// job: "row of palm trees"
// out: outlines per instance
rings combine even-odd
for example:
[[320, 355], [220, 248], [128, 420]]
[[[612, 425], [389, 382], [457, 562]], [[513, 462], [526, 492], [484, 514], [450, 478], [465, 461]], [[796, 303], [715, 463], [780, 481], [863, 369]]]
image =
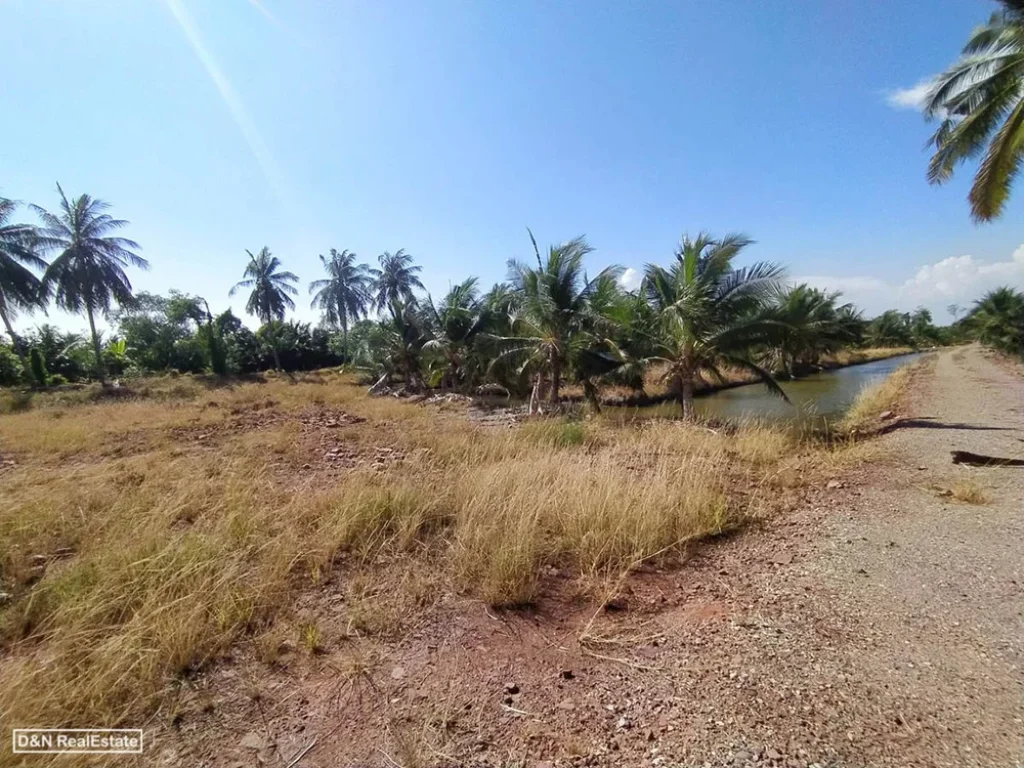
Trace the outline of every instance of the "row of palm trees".
[[[620, 286], [621, 268], [612, 265], [590, 278], [583, 267], [591, 248], [583, 237], [541, 251], [531, 231], [532, 261], [510, 260], [507, 280], [482, 294], [474, 277], [454, 286], [439, 302], [425, 293], [418, 266], [404, 250], [382, 253], [375, 268], [359, 263], [354, 252], [333, 250], [320, 257], [326, 276], [309, 284], [313, 307], [321, 311], [325, 325], [341, 330], [344, 359], [356, 358], [376, 371], [381, 383], [397, 377], [414, 389], [430, 384], [469, 390], [489, 381], [531, 392], [531, 402], [558, 402], [566, 380], [579, 385], [595, 405], [598, 386], [612, 381], [642, 391], [647, 372], [656, 369], [689, 416], [697, 387], [727, 378], [725, 369], [747, 371], [781, 396], [775, 374], [797, 375], [815, 365], [823, 355], [868, 339], [877, 344], [934, 343], [938, 338], [927, 309], [911, 314], [887, 312], [867, 325], [852, 305], [840, 303], [839, 294], [785, 283], [782, 267], [765, 261], [738, 269], [733, 262], [752, 242], [742, 235], [684, 237], [669, 265], [648, 264], [639, 290], [629, 292]], [[70, 200], [59, 186], [60, 208], [56, 215], [32, 205], [42, 225], [11, 224], [16, 203], [0, 199], [0, 315], [23, 362], [27, 355], [11, 324], [15, 311], [44, 307], [49, 302], [87, 317], [100, 378], [105, 372], [95, 317], [117, 306], [130, 307], [134, 300], [126, 267], [147, 268], [136, 243], [117, 234], [127, 223], [110, 217], [108, 204], [85, 195]], [[266, 247], [249, 256], [242, 279], [230, 292], [248, 291], [246, 310], [263, 322], [276, 367], [280, 368], [277, 328], [295, 304], [298, 280]], [[204, 331], [214, 371], [223, 372], [223, 342], [204, 302], [195, 296], [195, 325]], [[1006, 346], [1005, 316], [992, 309], [988, 336]]]
[[[828, 294], [806, 286], [786, 287], [782, 267], [765, 262], [737, 269], [732, 262], [752, 241], [741, 235], [684, 237], [670, 266], [648, 265], [640, 291], [626, 291], [620, 286], [621, 268], [612, 266], [589, 278], [583, 262], [592, 249], [582, 236], [542, 252], [530, 232], [534, 261], [509, 261], [507, 281], [482, 294], [474, 277], [454, 286], [440, 301], [420, 296], [419, 268], [404, 251], [381, 254], [378, 269], [359, 263], [348, 250], [322, 259], [329, 277], [309, 286], [327, 321], [342, 327], [347, 350], [349, 325], [376, 309], [381, 320], [359, 339], [369, 343], [368, 357], [379, 368], [379, 385], [396, 376], [415, 389], [432, 382], [447, 388], [473, 389], [482, 382], [499, 380], [513, 386], [527, 382], [534, 408], [543, 400], [558, 403], [565, 380], [582, 385], [585, 394], [595, 405], [598, 386], [611, 380], [642, 390], [646, 372], [655, 364], [687, 416], [692, 413], [694, 394], [699, 384], [726, 379], [725, 368], [746, 370], [782, 396], [771, 371], [776, 366], [791, 374], [816, 362], [823, 353], [857, 342], [864, 324], [851, 305], [838, 305], [838, 294]], [[252, 289], [250, 307], [287, 305], [298, 281], [265, 251], [251, 257], [244, 281], [235, 287]], [[262, 294], [277, 291], [272, 301]]]

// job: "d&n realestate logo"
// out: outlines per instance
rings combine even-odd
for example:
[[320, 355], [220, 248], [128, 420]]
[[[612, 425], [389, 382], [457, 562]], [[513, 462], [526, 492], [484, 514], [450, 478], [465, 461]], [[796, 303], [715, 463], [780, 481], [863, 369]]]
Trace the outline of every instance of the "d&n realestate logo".
[[14, 754], [56, 754], [60, 753], [77, 754], [141, 754], [143, 750], [143, 733], [141, 729], [12, 729], [12, 745]]

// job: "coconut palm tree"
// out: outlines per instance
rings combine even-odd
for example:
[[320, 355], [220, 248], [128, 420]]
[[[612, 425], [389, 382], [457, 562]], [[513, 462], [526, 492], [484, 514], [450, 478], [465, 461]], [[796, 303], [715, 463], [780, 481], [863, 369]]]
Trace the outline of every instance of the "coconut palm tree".
[[925, 116], [942, 120], [930, 141], [936, 148], [929, 165], [928, 176], [930, 183], [940, 184], [950, 180], [956, 166], [968, 159], [982, 157], [968, 197], [973, 218], [978, 221], [990, 221], [1001, 214], [1024, 156], [1024, 2], [1020, 0], [1000, 0], [1003, 8], [992, 15], [989, 21], [975, 30], [964, 47], [960, 59], [936, 78], [928, 94], [925, 109]]
[[397, 319], [404, 308], [415, 303], [414, 289], [425, 290], [418, 276], [422, 267], [413, 264], [413, 257], [400, 248], [395, 254], [386, 251], [379, 256], [380, 269], [370, 269], [369, 271], [373, 278], [372, 290], [375, 295], [373, 301], [374, 308], [380, 313], [387, 309]]
[[311, 306], [322, 310], [326, 321], [333, 326], [340, 325], [342, 329], [344, 353], [348, 358], [348, 332], [350, 323], [357, 321], [366, 314], [366, 310], [373, 300], [371, 293], [372, 279], [367, 265], [356, 263], [356, 254], [345, 250], [339, 253], [332, 247], [329, 258], [319, 257], [329, 277], [311, 282], [308, 290], [314, 297]]
[[974, 307], [965, 319], [967, 326], [974, 331], [982, 342], [1002, 351], [1024, 356], [1024, 294], [1009, 287], [1004, 286], [989, 292], [975, 303]]
[[914, 335], [911, 325], [911, 317], [909, 313], [901, 313], [897, 310], [888, 310], [869, 322], [866, 331], [866, 339], [871, 346], [882, 347], [888, 346], [893, 347], [905, 346], [910, 347], [915, 345]]
[[739, 269], [733, 267], [732, 260], [753, 241], [742, 235], [734, 234], [719, 239], [702, 232], [694, 239], [684, 236], [676, 254], [675, 263], [668, 269], [653, 264], [646, 267], [643, 289], [659, 320], [658, 337], [650, 361], [664, 363], [664, 377], [682, 407], [684, 418], [693, 418], [695, 385], [709, 374], [724, 382], [720, 367], [730, 366], [751, 371], [775, 394], [786, 397], [771, 374], [750, 359], [750, 350], [770, 339], [777, 323], [765, 317], [761, 311], [779, 286], [784, 271], [773, 263], [761, 262]]
[[246, 250], [250, 260], [244, 272], [244, 279], [237, 283], [228, 294], [233, 296], [239, 289], [251, 289], [245, 311], [255, 316], [267, 327], [276, 369], [281, 370], [277, 336], [273, 328], [274, 321], [282, 321], [287, 310], [294, 310], [295, 304], [291, 296], [299, 293], [292, 284], [298, 282], [299, 278], [293, 273], [286, 271], [280, 271], [281, 263], [265, 245], [256, 255]]
[[12, 323], [18, 311], [30, 311], [41, 306], [45, 300], [41, 290], [41, 281], [28, 267], [43, 271], [48, 264], [35, 253], [36, 230], [34, 226], [9, 222], [18, 204], [14, 201], [0, 198], [0, 318], [16, 352], [24, 364], [28, 361], [20, 338], [15, 333]]
[[111, 234], [127, 226], [129, 222], [112, 218], [106, 211], [110, 209], [110, 204], [84, 194], [70, 201], [59, 184], [60, 210], [56, 215], [38, 206], [30, 206], [42, 222], [37, 243], [42, 250], [59, 252], [46, 269], [41, 281], [41, 290], [48, 295], [52, 295], [58, 307], [73, 313], [84, 313], [88, 319], [97, 372], [102, 382], [106, 383], [106, 374], [100, 341], [95, 322], [96, 314], [108, 315], [113, 305], [124, 306], [134, 303], [132, 287], [124, 269], [130, 266], [145, 270], [150, 266], [146, 260], [135, 253], [140, 247], [135, 241]]
[[534, 381], [531, 409], [544, 395], [546, 380], [550, 383], [549, 398], [551, 403], [558, 403], [563, 376], [579, 350], [593, 341], [590, 331], [596, 327], [598, 317], [590, 302], [594, 294], [612, 284], [621, 272], [618, 266], [607, 267], [591, 280], [585, 275], [583, 264], [584, 257], [593, 250], [581, 236], [561, 245], [549, 247], [546, 259], [542, 258], [533, 234], [528, 229], [536, 260], [536, 268], [515, 260], [509, 261], [509, 278], [513, 288], [521, 294], [520, 308], [513, 327], [513, 335], [500, 340], [504, 347], [497, 360], [513, 357], [521, 362], [520, 372], [533, 371]]
[[477, 278], [471, 277], [450, 289], [442, 301], [437, 305], [428, 297], [425, 310], [431, 337], [423, 346], [424, 351], [439, 352], [444, 364], [440, 386], [453, 388], [461, 382], [464, 386], [471, 386], [480, 366], [479, 354], [474, 354], [477, 340], [489, 326], [491, 313], [478, 297]]
[[766, 358], [774, 369], [783, 371], [791, 378], [795, 378], [803, 369], [816, 365], [823, 354], [834, 352], [855, 340], [859, 320], [851, 304], [837, 305], [841, 293], [827, 293], [804, 284], [782, 288], [773, 296], [763, 315], [774, 322]]

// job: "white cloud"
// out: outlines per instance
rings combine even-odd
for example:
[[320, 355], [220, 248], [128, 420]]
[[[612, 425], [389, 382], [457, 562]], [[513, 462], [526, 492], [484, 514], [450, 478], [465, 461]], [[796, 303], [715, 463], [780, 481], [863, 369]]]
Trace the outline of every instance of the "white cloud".
[[844, 300], [853, 302], [870, 317], [893, 307], [907, 312], [918, 306], [924, 306], [931, 310], [936, 319], [941, 321], [950, 319], [946, 306], [955, 303], [968, 308], [987, 291], [1006, 285], [1024, 290], [1024, 244], [1016, 249], [1008, 261], [986, 262], [969, 255], [953, 256], [920, 267], [914, 276], [902, 282], [889, 282], [870, 276], [799, 276], [791, 278], [793, 283], [807, 283], [818, 288], [842, 292]]
[[639, 288], [643, 275], [640, 271], [630, 267], [624, 270], [619, 279], [620, 286], [626, 290], [634, 290]]
[[897, 89], [886, 92], [885, 100], [892, 108], [922, 111], [927, 100], [928, 93], [934, 83], [934, 77], [929, 77], [910, 87]]

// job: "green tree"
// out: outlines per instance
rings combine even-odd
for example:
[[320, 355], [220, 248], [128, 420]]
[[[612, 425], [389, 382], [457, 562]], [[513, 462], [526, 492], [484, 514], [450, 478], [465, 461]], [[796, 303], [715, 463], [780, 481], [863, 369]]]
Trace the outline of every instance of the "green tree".
[[88, 320], [98, 376], [106, 384], [106, 371], [95, 321], [96, 314], [109, 315], [113, 305], [130, 305], [134, 299], [131, 285], [124, 268], [131, 266], [144, 270], [149, 268], [148, 262], [133, 251], [141, 249], [135, 241], [111, 234], [127, 226], [129, 222], [112, 218], [106, 211], [110, 209], [110, 204], [84, 194], [70, 201], [58, 183], [57, 188], [60, 198], [60, 211], [54, 214], [38, 206], [31, 206], [43, 223], [38, 242], [44, 250], [59, 252], [44, 272], [40, 290], [53, 297], [58, 307], [76, 314], [84, 312]]
[[24, 364], [26, 360], [24, 346], [14, 330], [12, 323], [19, 311], [31, 311], [41, 306], [45, 299], [41, 289], [40, 279], [29, 269], [45, 270], [47, 263], [36, 254], [35, 245], [37, 231], [33, 225], [12, 223], [11, 219], [17, 206], [16, 202], [0, 197], [0, 319], [12, 341], [13, 348]]
[[933, 345], [939, 342], [939, 334], [938, 329], [934, 326], [931, 311], [923, 307], [919, 307], [910, 315], [910, 323], [911, 331], [915, 346], [926, 345]]
[[[248, 313], [256, 316], [264, 326], [270, 326], [275, 321], [282, 321], [287, 310], [294, 310], [295, 304], [291, 296], [299, 293], [292, 284], [298, 282], [298, 277], [293, 273], [280, 270], [281, 264], [265, 245], [256, 255], [247, 250], [250, 261], [245, 270], [243, 279], [232, 288], [229, 294], [233, 296], [239, 289], [251, 289], [245, 309]], [[281, 370], [277, 335], [271, 327], [268, 338], [272, 351], [276, 369]]]
[[422, 267], [413, 264], [413, 257], [405, 252], [402, 248], [394, 254], [386, 251], [379, 256], [380, 269], [369, 269], [372, 278], [373, 306], [379, 313], [387, 309], [396, 320], [404, 310], [416, 302], [414, 289], [424, 290], [424, 288], [418, 276]]
[[866, 340], [871, 346], [880, 347], [911, 347], [916, 345], [910, 315], [906, 313], [901, 313], [896, 310], [888, 310], [869, 322], [866, 331]]
[[356, 255], [344, 249], [341, 253], [332, 248], [329, 258], [319, 257], [329, 278], [312, 281], [308, 289], [314, 296], [311, 306], [321, 310], [328, 324], [335, 327], [340, 325], [343, 335], [343, 349], [344, 357], [348, 358], [348, 340], [349, 326], [365, 315], [367, 308], [373, 301], [371, 290], [372, 279], [368, 265], [355, 263]]
[[764, 312], [764, 318], [775, 324], [768, 329], [770, 338], [766, 359], [773, 369], [785, 372], [791, 379], [806, 369], [817, 365], [824, 354], [831, 353], [856, 341], [859, 336], [859, 319], [850, 304], [838, 305], [839, 293], [828, 293], [804, 284], [778, 289]]
[[974, 307], [965, 319], [965, 323], [980, 341], [1001, 351], [1017, 355], [1024, 355], [1024, 294], [1007, 286], [989, 292], [975, 303]]
[[201, 297], [171, 291], [166, 313], [170, 322], [181, 324], [187, 319], [195, 324], [197, 337], [205, 349], [210, 370], [217, 375], [225, 375], [228, 371], [226, 346], [220, 327], [215, 323], [207, 301]]
[[682, 408], [684, 418], [693, 418], [695, 386], [708, 374], [724, 382], [720, 368], [727, 365], [753, 372], [772, 393], [786, 397], [770, 373], [751, 360], [750, 351], [770, 339], [775, 324], [760, 312], [777, 291], [784, 271], [776, 265], [762, 261], [741, 269], [732, 267], [732, 260], [753, 241], [742, 235], [735, 234], [719, 239], [702, 232], [694, 239], [684, 236], [671, 268], [654, 265], [646, 266], [644, 290], [659, 319], [658, 338], [651, 360], [665, 364], [664, 375]]
[[616, 265], [604, 269], [592, 280], [586, 276], [583, 264], [584, 258], [593, 250], [581, 236], [561, 245], [549, 247], [546, 256], [542, 258], [533, 234], [528, 229], [536, 261], [536, 268], [515, 260], [509, 261], [509, 278], [512, 286], [520, 295], [520, 309], [513, 324], [512, 335], [501, 339], [503, 347], [498, 360], [510, 357], [518, 361], [521, 373], [532, 372], [534, 380], [531, 408], [547, 394], [551, 403], [559, 402], [562, 379], [579, 350], [593, 342], [592, 332], [597, 318], [591, 303], [592, 296], [598, 288], [614, 281], [621, 270]]
[[424, 345], [424, 351], [437, 352], [443, 362], [441, 377], [441, 387], [472, 386], [482, 369], [477, 341], [488, 327], [490, 313], [478, 298], [477, 278], [471, 277], [450, 289], [442, 301], [437, 305], [428, 297], [425, 310], [431, 337]]
[[404, 304], [399, 301], [390, 305], [390, 316], [380, 322], [373, 340], [381, 346], [375, 351], [375, 359], [380, 377], [371, 390], [378, 388], [396, 375], [404, 380], [409, 388], [415, 390], [423, 388], [424, 384], [422, 373], [422, 354], [424, 345], [430, 338], [426, 320], [415, 302]]
[[46, 387], [49, 379], [43, 356], [40, 350], [34, 347], [30, 353], [30, 369], [34, 383], [39, 387]]
[[987, 23], [975, 29], [962, 51], [960, 59], [935, 79], [925, 105], [925, 116], [941, 119], [931, 141], [936, 148], [929, 165], [928, 176], [930, 183], [940, 184], [950, 180], [957, 166], [967, 160], [982, 156], [968, 198], [975, 221], [989, 221], [1001, 215], [1024, 156], [1024, 3], [1019, 0], [1000, 0], [1003, 8], [992, 15]]

